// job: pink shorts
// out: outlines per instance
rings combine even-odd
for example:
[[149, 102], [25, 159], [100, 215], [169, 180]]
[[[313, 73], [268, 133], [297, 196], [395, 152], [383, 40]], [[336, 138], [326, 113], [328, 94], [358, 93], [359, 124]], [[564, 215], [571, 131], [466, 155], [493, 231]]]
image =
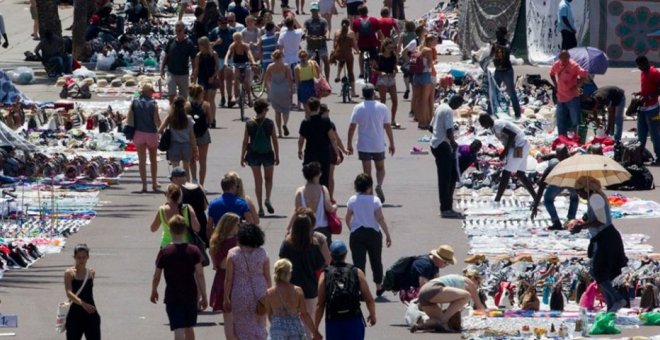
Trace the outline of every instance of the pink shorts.
[[133, 142], [136, 146], [140, 146], [145, 145], [149, 148], [154, 148], [158, 147], [159, 137], [158, 133], [152, 133], [137, 131], [135, 131], [134, 135]]

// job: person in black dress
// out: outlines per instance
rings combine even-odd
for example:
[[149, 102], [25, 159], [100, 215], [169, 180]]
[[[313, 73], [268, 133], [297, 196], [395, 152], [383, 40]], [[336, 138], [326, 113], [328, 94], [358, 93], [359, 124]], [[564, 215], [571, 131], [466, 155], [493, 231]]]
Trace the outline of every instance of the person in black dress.
[[[303, 165], [315, 161], [321, 163], [322, 173], [320, 183], [327, 187], [329, 183], [329, 174], [331, 162], [336, 161], [331, 159], [330, 147], [334, 148], [337, 158], [341, 151], [337, 142], [336, 133], [332, 128], [332, 122], [327, 118], [322, 117], [320, 113], [320, 103], [319, 99], [315, 97], [311, 97], [307, 103], [309, 105], [310, 115], [302, 121], [299, 131], [298, 150], [298, 158], [303, 161]], [[303, 146], [305, 147], [303, 153]]]
[[95, 270], [85, 267], [89, 258], [89, 247], [85, 244], [78, 244], [74, 249], [75, 266], [69, 268], [65, 271], [64, 278], [66, 295], [72, 303], [66, 321], [66, 340], [81, 340], [84, 334], [86, 340], [101, 340], [100, 324], [101, 320], [96, 308], [93, 296], [93, 286], [95, 275]]

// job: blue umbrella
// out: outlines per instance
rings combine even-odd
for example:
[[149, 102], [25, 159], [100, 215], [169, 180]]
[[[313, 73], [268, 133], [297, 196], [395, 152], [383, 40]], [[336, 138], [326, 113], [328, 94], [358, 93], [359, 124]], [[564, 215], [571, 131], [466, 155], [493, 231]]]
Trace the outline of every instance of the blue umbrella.
[[647, 35], [647, 37], [651, 37], [653, 38], [660, 39], [660, 30], [658, 30], [656, 31], [651, 33]]
[[[591, 47], [576, 47], [569, 50], [570, 57], [590, 74], [605, 74], [607, 70], [609, 62], [606, 53], [597, 48]], [[558, 59], [557, 55], [554, 59]]]

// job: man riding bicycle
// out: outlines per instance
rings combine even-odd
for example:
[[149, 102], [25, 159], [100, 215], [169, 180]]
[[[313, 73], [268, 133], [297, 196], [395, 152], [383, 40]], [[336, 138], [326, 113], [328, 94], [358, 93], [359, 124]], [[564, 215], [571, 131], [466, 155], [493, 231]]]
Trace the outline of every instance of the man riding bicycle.
[[307, 45], [307, 51], [310, 56], [314, 56], [318, 50], [319, 57], [323, 64], [325, 78], [329, 80], [330, 72], [330, 64], [328, 60], [329, 55], [326, 40], [328, 26], [328, 22], [319, 15], [319, 2], [313, 2], [310, 6], [311, 18], [304, 22], [305, 33]]
[[370, 60], [375, 59], [378, 55], [378, 51], [380, 44], [380, 42], [383, 38], [380, 28], [378, 18], [368, 16], [368, 9], [365, 5], [361, 5], [358, 10], [360, 17], [354, 20], [353, 23], [352, 28], [356, 35], [358, 42], [358, 46], [360, 50], [359, 61], [360, 73], [359, 77], [364, 78], [364, 53], [368, 51]]

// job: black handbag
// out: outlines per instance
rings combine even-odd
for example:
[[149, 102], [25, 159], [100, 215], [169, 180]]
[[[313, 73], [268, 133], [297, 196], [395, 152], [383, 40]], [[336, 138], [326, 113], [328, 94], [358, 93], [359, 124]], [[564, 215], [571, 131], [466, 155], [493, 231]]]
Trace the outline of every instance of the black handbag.
[[188, 211], [188, 223], [187, 230], [189, 238], [189, 244], [194, 245], [199, 249], [203, 256], [202, 265], [204, 267], [209, 266], [210, 262], [210, 259], [206, 251], [206, 244], [202, 238], [192, 229], [192, 225], [190, 212], [191, 206], [186, 204], [185, 206]]
[[158, 150], [162, 151], [164, 152], [169, 150], [171, 142], [171, 132], [169, 128], [163, 132], [163, 133], [160, 138], [158, 146]]
[[640, 107], [643, 105], [644, 101], [645, 100], [641, 97], [637, 96], [633, 96], [629, 105], [625, 113], [626, 116], [634, 117], [638, 112]]
[[124, 127], [122, 132], [128, 140], [133, 140], [135, 132], [135, 128], [132, 126], [127, 125], [125, 126]]

